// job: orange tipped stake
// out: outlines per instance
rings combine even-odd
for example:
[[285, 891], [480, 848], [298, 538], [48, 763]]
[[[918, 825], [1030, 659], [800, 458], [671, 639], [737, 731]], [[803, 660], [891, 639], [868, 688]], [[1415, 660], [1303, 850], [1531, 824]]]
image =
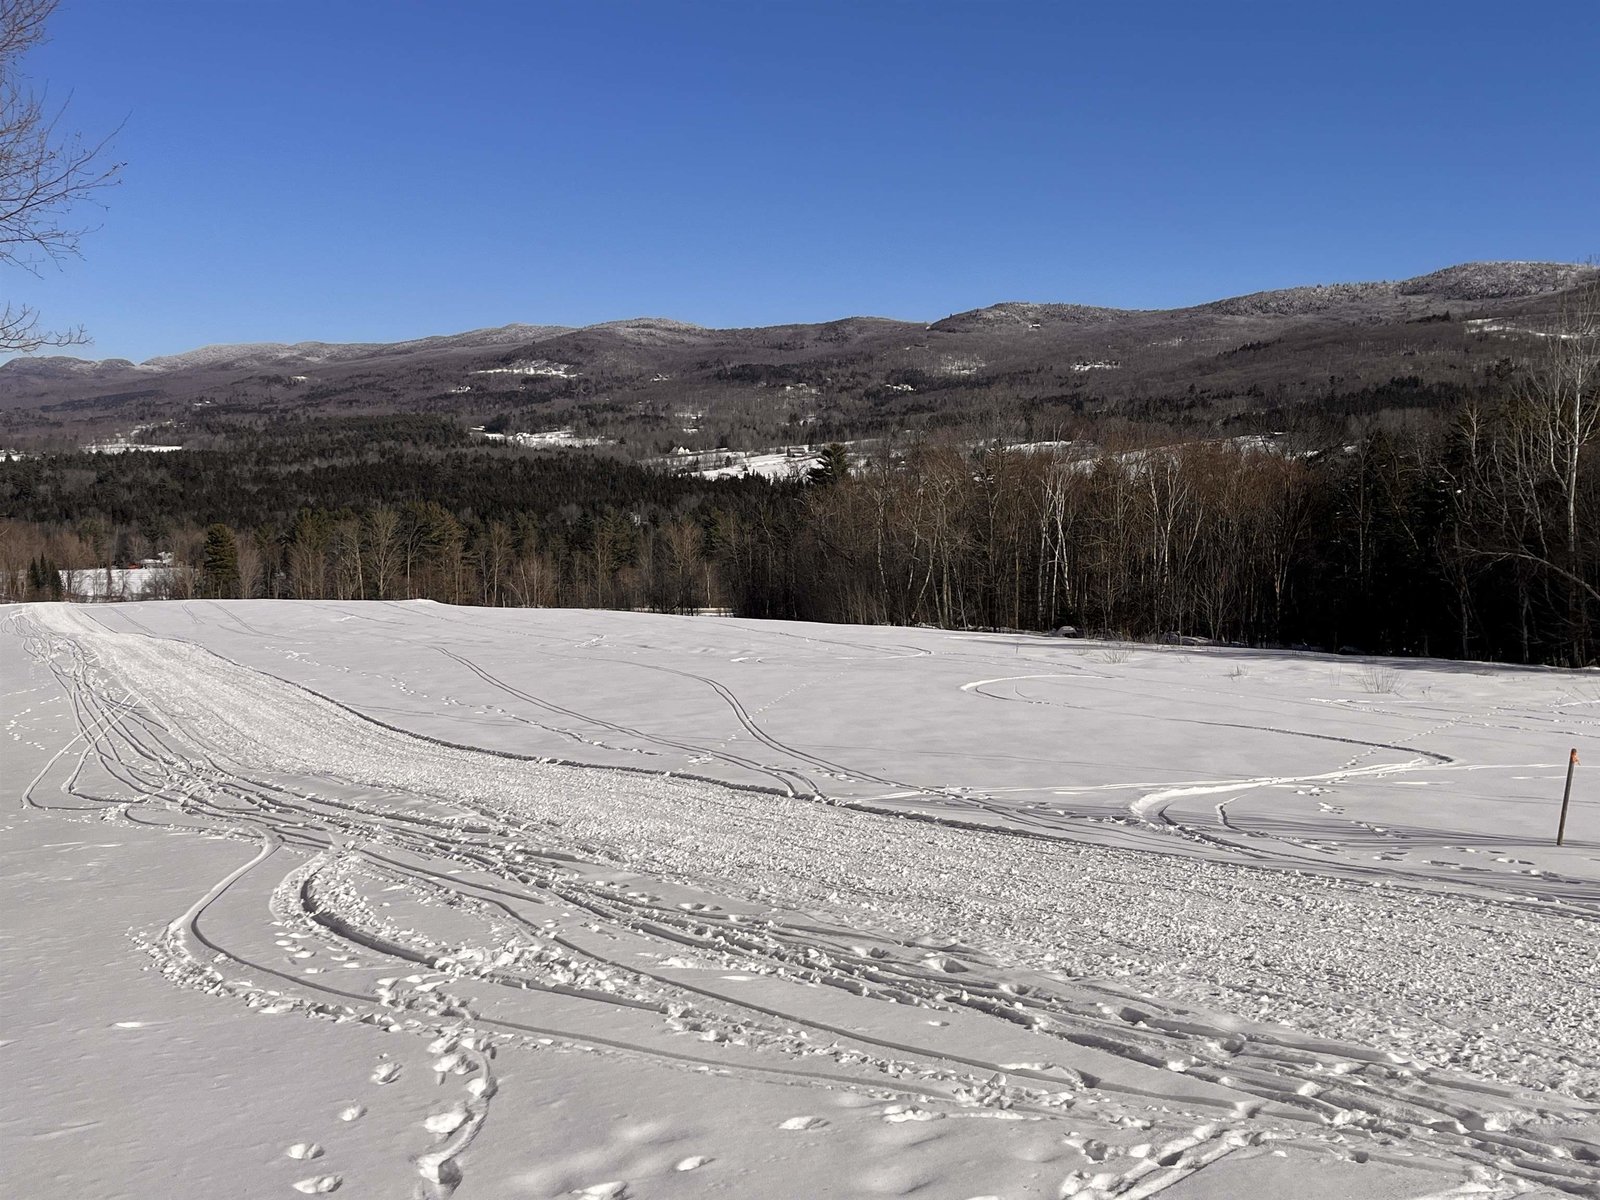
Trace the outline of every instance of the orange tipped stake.
[[1570, 799], [1574, 770], [1579, 761], [1577, 749], [1573, 747], [1570, 752], [1568, 767], [1556, 841], [1558, 847], [1563, 844], [1565, 827]]

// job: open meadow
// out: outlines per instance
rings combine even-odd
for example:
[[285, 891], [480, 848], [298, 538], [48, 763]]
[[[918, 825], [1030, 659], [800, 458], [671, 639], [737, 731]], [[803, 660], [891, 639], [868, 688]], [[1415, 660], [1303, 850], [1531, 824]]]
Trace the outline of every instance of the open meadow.
[[[457, 609], [432, 603], [198, 602], [0, 607], [0, 849], [5, 1173], [16, 1196], [555, 1198], [896, 1196], [1185, 1200], [1597, 1196], [1600, 1181], [1600, 672], [567, 609]], [[1553, 845], [1570, 747], [1582, 755], [1565, 846]]]

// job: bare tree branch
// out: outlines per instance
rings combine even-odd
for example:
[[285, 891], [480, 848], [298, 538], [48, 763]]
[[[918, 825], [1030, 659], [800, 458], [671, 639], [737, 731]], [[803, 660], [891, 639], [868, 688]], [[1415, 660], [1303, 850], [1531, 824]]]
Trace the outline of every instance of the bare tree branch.
[[[82, 203], [118, 181], [122, 164], [109, 159], [111, 136], [96, 141], [63, 129], [67, 105], [52, 109], [43, 94], [34, 91], [21, 72], [21, 59], [44, 40], [46, 23], [59, 0], [0, 0], [0, 265], [36, 273], [42, 264], [78, 255], [81, 237], [91, 229], [73, 218]], [[0, 353], [29, 352], [43, 347], [78, 344], [88, 340], [82, 329], [50, 332], [40, 330], [38, 313], [29, 305], [8, 300], [0, 317]]]
[[37, 314], [31, 306], [7, 303], [0, 312], [0, 352], [26, 353], [45, 348], [55, 348], [87, 343], [89, 339], [82, 326], [64, 331], [44, 332], [39, 330]]
[[1468, 550], [1473, 557], [1489, 561], [1525, 561], [1568, 581], [1597, 601], [1600, 601], [1600, 589], [1584, 579], [1545, 556], [1514, 550]]

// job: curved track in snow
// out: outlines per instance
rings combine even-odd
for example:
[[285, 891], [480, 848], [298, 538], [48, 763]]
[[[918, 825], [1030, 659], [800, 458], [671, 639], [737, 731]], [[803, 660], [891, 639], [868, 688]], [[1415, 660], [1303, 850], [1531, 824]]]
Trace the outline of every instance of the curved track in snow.
[[[1080, 1138], [1084, 1162], [1060, 1182], [1061, 1195], [1144, 1197], [1253, 1146], [1291, 1142], [1364, 1158], [1422, 1154], [1459, 1165], [1493, 1196], [1539, 1187], [1582, 1196], [1600, 1191], [1600, 1056], [1592, 912], [1580, 906], [1433, 893], [1314, 873], [1081, 844], [917, 814], [918, 819], [824, 802], [796, 765], [850, 772], [849, 766], [768, 736], [730, 689], [702, 675], [748, 733], [785, 763], [725, 754], [788, 792], [752, 791], [698, 779], [570, 766], [411, 735], [192, 644], [107, 630], [72, 608], [15, 610], [3, 625], [55, 678], [72, 705], [76, 733], [20, 791], [28, 807], [239, 838], [241, 864], [146, 943], [167, 978], [253, 1008], [376, 1025], [430, 1040], [466, 1089], [436, 1151], [417, 1166], [427, 1196], [446, 1196], [460, 1183], [498, 1087], [489, 1057], [552, 1041], [673, 1066], [877, 1097], [918, 1118], [1000, 1112], [1080, 1128], [1153, 1128], [1151, 1149], [1123, 1158]], [[1159, 822], [1175, 801], [1215, 803], [1217, 837], [1229, 837], [1228, 805], [1252, 786], [1328, 781], [1321, 776], [1173, 784], [1143, 794], [1132, 814]], [[647, 740], [658, 735], [538, 698], [453, 649], [440, 652], [487, 685], [564, 721]], [[1344, 776], [1408, 770], [1402, 746], [1392, 763], [1347, 766]]]

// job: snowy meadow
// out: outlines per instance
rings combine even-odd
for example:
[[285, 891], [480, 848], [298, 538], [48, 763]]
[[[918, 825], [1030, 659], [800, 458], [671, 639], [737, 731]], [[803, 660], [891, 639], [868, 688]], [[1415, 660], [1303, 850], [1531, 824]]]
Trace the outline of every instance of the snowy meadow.
[[[940, 1198], [1497, 1197], [1600, 1195], [1600, 800], [1600, 672], [594, 611], [455, 608], [432, 603], [198, 602], [0, 607], [3, 786], [3, 1151], [16, 1194], [44, 1196], [698, 1197], [926, 1196]], [[1563, 847], [1553, 845], [1570, 747], [1583, 755]]]

